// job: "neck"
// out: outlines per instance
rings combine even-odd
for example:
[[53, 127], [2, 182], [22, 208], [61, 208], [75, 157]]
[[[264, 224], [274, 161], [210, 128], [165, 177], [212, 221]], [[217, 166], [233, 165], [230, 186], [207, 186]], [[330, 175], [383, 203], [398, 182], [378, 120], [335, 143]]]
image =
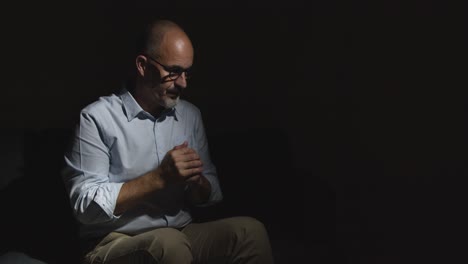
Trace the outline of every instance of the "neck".
[[149, 88], [144, 87], [143, 84], [137, 81], [135, 85], [131, 91], [132, 96], [134, 97], [137, 102], [142, 108], [144, 110], [149, 113], [155, 117], [159, 116], [165, 109], [160, 105], [155, 103], [152, 99], [153, 94], [149, 94], [144, 90]]

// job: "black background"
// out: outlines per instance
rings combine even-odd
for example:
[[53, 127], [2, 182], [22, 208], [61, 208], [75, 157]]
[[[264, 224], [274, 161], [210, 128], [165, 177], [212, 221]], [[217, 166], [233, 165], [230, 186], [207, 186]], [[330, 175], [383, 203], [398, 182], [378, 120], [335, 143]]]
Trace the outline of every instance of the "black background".
[[[257, 217], [265, 223], [275, 241], [287, 241], [296, 251], [284, 249], [284, 244], [274, 244], [274, 249], [287, 257], [342, 263], [404, 263], [440, 260], [452, 257], [457, 247], [449, 243], [458, 231], [453, 229], [461, 193], [457, 191], [459, 179], [465, 175], [465, 106], [460, 77], [463, 73], [457, 62], [466, 63], [461, 56], [466, 36], [462, 20], [448, 12], [457, 9], [431, 1], [402, 2], [398, 1], [317, 4], [307, 7], [302, 2], [275, 3], [250, 2], [198, 3], [137, 1], [132, 3], [101, 2], [95, 3], [21, 2], [3, 9], [12, 16], [2, 22], [3, 99], [1, 105], [3, 130], [31, 131], [50, 141], [56, 140], [53, 130], [70, 129], [79, 110], [87, 104], [117, 89], [133, 65], [133, 39], [147, 20], [156, 17], [172, 19], [186, 30], [195, 47], [194, 76], [183, 96], [202, 110], [213, 159], [218, 167], [227, 207], [218, 211], [225, 215], [245, 214]], [[29, 195], [14, 193], [11, 188], [2, 194], [7, 209], [24, 211], [31, 204], [16, 202], [17, 197]], [[52, 220], [34, 220], [37, 215], [51, 213], [39, 206], [25, 223], [35, 222], [36, 228]], [[22, 227], [14, 227], [7, 237], [14, 237]], [[29, 148], [47, 147], [46, 143], [35, 142]], [[41, 164], [39, 158], [31, 157], [31, 164]], [[26, 247], [36, 256], [42, 256], [37, 250]], [[10, 249], [21, 243], [15, 242], [5, 248]], [[46, 167], [40, 177], [48, 177]], [[49, 254], [44, 254], [46, 259], [53, 262]]]

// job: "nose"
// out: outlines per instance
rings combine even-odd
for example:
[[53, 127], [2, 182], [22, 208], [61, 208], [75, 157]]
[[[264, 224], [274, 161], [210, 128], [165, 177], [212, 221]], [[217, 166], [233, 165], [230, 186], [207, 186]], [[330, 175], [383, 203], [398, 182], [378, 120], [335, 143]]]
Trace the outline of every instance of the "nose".
[[174, 81], [176, 85], [182, 88], [186, 88], [187, 84], [186, 74], [185, 72], [181, 72], [183, 73], [177, 77], [179, 78], [174, 79], [176, 80]]

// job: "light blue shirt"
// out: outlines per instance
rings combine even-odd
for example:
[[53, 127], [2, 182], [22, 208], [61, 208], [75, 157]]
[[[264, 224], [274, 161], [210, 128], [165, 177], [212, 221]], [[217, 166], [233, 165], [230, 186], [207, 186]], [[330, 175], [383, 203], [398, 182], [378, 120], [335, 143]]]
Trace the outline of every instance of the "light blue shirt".
[[[211, 184], [211, 191], [209, 202], [203, 206], [222, 201], [222, 194], [219, 184], [215, 167], [210, 160], [206, 136], [199, 109], [189, 102], [182, 100], [173, 108], [156, 118], [142, 109], [130, 93], [125, 90], [121, 93], [102, 97], [82, 110], [71, 148], [65, 155], [66, 165], [62, 174], [75, 216], [82, 223], [80, 233], [84, 237], [101, 236], [113, 231], [131, 234], [136, 234], [160, 227], [181, 227], [191, 222], [192, 218], [184, 203], [184, 186], [171, 187], [140, 206], [119, 216], [113, 214], [120, 189], [125, 182], [138, 177], [158, 167], [167, 152], [187, 140], [190, 147], [197, 151], [203, 163], [203, 174]], [[155, 210], [154, 203], [165, 210]]]

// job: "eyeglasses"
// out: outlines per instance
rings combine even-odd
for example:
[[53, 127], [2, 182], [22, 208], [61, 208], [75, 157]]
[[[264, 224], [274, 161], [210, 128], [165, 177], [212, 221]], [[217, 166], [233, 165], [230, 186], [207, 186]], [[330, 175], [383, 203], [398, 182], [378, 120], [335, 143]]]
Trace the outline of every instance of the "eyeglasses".
[[169, 73], [168, 75], [164, 76], [164, 78], [166, 78], [172, 81], [174, 81], [179, 78], [182, 74], [183, 73], [185, 73], [185, 79], [190, 79], [190, 78], [192, 74], [192, 67], [185, 69], [179, 66], [167, 66], [159, 62], [150, 56], [146, 54], [142, 54], [145, 56], [156, 63], [160, 65], [165, 71]]

